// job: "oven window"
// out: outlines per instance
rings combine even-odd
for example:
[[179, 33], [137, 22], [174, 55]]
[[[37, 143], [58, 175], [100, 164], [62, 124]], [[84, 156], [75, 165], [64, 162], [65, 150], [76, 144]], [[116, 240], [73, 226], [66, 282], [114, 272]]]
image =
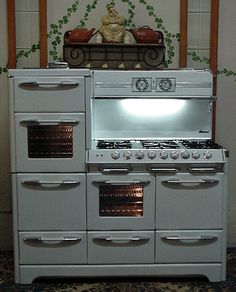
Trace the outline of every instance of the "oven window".
[[107, 216], [118, 217], [122, 216], [139, 217], [143, 216], [143, 201], [144, 189], [143, 185], [139, 184], [134, 184], [130, 185], [99, 185], [99, 215], [102, 217]]
[[28, 126], [28, 154], [29, 158], [73, 158], [73, 127], [66, 125], [50, 125], [44, 126], [38, 125], [34, 126]]

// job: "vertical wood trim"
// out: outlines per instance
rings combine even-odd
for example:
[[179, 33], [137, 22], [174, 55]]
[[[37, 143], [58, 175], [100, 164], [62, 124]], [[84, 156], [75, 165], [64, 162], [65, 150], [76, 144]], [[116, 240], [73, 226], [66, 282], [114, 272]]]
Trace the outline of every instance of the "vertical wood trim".
[[180, 31], [179, 58], [179, 67], [183, 68], [186, 67], [187, 67], [187, 43], [188, 25], [188, 0], [180, 0]]
[[15, 0], [6, 0], [7, 6], [7, 18], [8, 38], [8, 62], [7, 67], [10, 69], [16, 68], [16, 34], [15, 15]]
[[[211, 0], [211, 19], [210, 40], [210, 68], [212, 71], [214, 77], [213, 88], [213, 95], [216, 96], [217, 86], [217, 80], [218, 60], [218, 32], [219, 12], [219, 0]], [[216, 121], [216, 102], [214, 102], [213, 107], [213, 117], [212, 126], [213, 124], [212, 133], [213, 139], [215, 139]]]
[[47, 67], [48, 60], [47, 53], [47, 0], [39, 0], [39, 17], [40, 35], [40, 67]]

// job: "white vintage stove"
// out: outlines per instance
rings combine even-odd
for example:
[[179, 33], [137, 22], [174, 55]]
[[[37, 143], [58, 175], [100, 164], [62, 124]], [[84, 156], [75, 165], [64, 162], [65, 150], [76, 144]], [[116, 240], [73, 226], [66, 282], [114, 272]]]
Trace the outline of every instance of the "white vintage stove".
[[171, 276], [205, 276], [211, 281], [224, 281], [226, 276], [226, 236], [227, 168], [228, 152], [212, 140], [212, 105], [215, 98], [212, 94], [212, 73], [206, 70], [160, 70], [140, 71], [65, 69], [24, 69], [9, 71], [11, 102], [11, 129], [13, 208], [14, 221], [15, 283], [31, 283], [36, 277]]

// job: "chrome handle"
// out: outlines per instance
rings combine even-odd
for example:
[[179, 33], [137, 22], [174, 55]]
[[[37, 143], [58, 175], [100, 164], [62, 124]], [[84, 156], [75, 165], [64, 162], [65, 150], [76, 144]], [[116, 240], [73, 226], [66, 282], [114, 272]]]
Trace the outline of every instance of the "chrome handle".
[[79, 124], [80, 121], [76, 119], [69, 119], [53, 120], [45, 120], [31, 119], [27, 119], [25, 120], [21, 120], [20, 123], [26, 125], [40, 125], [49, 124], [47, 125], [54, 124], [52, 125], [59, 124]]
[[199, 236], [187, 237], [171, 236], [165, 236], [161, 237], [161, 239], [171, 241], [212, 241], [217, 240], [217, 236]]
[[47, 86], [62, 87], [75, 86], [79, 86], [79, 82], [73, 81], [71, 81], [67, 80], [69, 81], [52, 82], [45, 82], [33, 81], [21, 82], [20, 81], [19, 86], [28, 88], [33, 87]]
[[151, 182], [148, 180], [144, 181], [138, 180], [124, 181], [120, 181], [104, 180], [100, 180], [96, 181], [93, 181], [93, 183], [100, 184], [117, 185], [125, 185], [140, 184], [147, 184]]
[[25, 237], [27, 238], [23, 238], [23, 241], [31, 243], [36, 243], [53, 244], [59, 244], [63, 242], [72, 243], [76, 242], [81, 241], [81, 238], [79, 237], [66, 237], [52, 238], [34, 237]]
[[163, 180], [162, 183], [175, 184], [212, 184], [220, 182], [218, 181], [220, 180], [210, 179], [203, 179], [201, 180]]
[[154, 172], [167, 173], [174, 173], [178, 172], [178, 168], [149, 168], [146, 170]]
[[136, 241], [134, 242], [141, 241], [147, 241], [151, 238], [148, 236], [135, 236], [124, 238], [115, 238], [108, 236], [97, 236], [93, 237], [93, 240], [101, 241], [112, 242], [125, 242], [129, 241], [133, 242]]
[[189, 172], [200, 173], [211, 172], [215, 173], [220, 169], [216, 168], [212, 167], [213, 168], [191, 168], [193, 167], [189, 168], [188, 169]]
[[104, 173], [118, 173], [116, 172], [122, 173], [120, 172], [126, 173], [130, 172], [131, 169], [127, 168], [99, 168], [100, 171]]
[[22, 184], [31, 185], [44, 185], [42, 184], [51, 185], [76, 185], [80, 184], [80, 181], [74, 180], [69, 180], [53, 181], [43, 181], [35, 179], [35, 180], [33, 179], [31, 180], [22, 180], [21, 182]]

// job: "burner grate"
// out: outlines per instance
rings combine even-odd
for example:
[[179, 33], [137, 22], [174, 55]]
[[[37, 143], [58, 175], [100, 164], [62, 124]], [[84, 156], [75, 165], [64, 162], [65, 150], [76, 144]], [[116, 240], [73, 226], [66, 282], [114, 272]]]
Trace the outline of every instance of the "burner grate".
[[185, 140], [187, 141], [181, 141], [182, 144], [185, 148], [190, 149], [222, 149], [222, 146], [216, 143], [211, 140], [199, 141], [191, 141]]
[[99, 149], [130, 149], [132, 148], [132, 144], [130, 140], [116, 141], [110, 141], [100, 140], [99, 142], [98, 140], [97, 147]]

